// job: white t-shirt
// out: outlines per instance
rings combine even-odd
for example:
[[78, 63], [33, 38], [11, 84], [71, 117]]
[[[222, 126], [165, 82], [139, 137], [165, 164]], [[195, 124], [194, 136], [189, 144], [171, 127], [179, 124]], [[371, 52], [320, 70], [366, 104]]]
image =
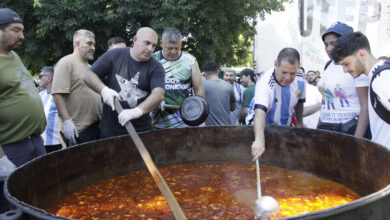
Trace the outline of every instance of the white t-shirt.
[[[306, 87], [306, 101], [304, 104], [304, 108], [306, 108], [308, 106], [314, 105], [320, 103], [321, 103], [322, 97], [322, 96], [317, 87], [310, 84], [307, 84]], [[308, 128], [316, 129], [319, 119], [320, 115], [320, 111], [318, 111], [310, 115], [303, 118], [303, 124]]]
[[306, 93], [306, 81], [303, 74], [298, 71], [294, 80], [289, 86], [283, 87], [276, 81], [274, 73], [274, 67], [265, 72], [257, 82], [256, 85], [254, 100], [255, 105], [255, 109], [263, 109], [266, 113], [266, 124], [268, 125], [272, 124], [277, 125], [289, 126], [291, 122], [292, 115], [294, 111], [294, 108], [298, 102], [305, 103]]
[[[371, 105], [370, 94], [369, 95], [368, 102], [368, 106], [370, 127], [372, 135], [372, 141], [373, 141], [382, 145], [389, 149], [390, 149], [390, 125], [381, 119], [377, 114]], [[384, 107], [390, 112], [390, 91], [389, 87], [390, 77], [390, 70], [383, 70], [374, 80], [372, 84], [372, 89], [377, 95]], [[378, 62], [372, 68], [369, 73], [369, 77], [371, 78], [375, 69], [379, 66], [383, 64], [383, 60]]]
[[235, 97], [236, 99], [236, 109], [232, 112], [230, 114], [231, 121], [232, 125], [238, 125], [238, 119], [240, 115], [241, 111], [241, 104], [243, 100], [243, 94], [245, 90], [245, 88], [241, 85], [240, 84], [235, 82], [233, 85]]
[[320, 121], [326, 123], [345, 123], [359, 115], [360, 111], [360, 104], [358, 95], [355, 87], [368, 87], [370, 82], [369, 77], [363, 74], [355, 79], [348, 73], [344, 73], [343, 69], [341, 65], [337, 65], [332, 61], [322, 75], [320, 80], [317, 86], [322, 96], [322, 105], [320, 113]]

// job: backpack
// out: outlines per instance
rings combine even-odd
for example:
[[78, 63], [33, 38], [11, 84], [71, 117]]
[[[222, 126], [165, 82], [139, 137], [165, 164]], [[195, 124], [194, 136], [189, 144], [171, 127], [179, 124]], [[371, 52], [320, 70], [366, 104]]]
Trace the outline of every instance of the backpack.
[[327, 69], [330, 64], [331, 64], [332, 60], [329, 60], [326, 64], [324, 68], [324, 71]]
[[373, 81], [378, 75], [381, 71], [388, 69], [390, 69], [390, 64], [389, 62], [385, 62], [384, 64], [376, 68], [373, 73], [370, 84], [370, 98], [371, 104], [373, 108], [379, 117], [387, 123], [390, 124], [390, 111], [387, 110], [383, 105], [379, 99], [377, 95], [372, 89], [372, 85]]

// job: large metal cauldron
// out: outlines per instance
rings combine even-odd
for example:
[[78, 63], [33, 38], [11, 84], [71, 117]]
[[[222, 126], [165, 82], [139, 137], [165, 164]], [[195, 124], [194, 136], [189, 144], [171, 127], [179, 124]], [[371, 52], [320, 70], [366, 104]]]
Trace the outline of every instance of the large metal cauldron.
[[[261, 160], [262, 164], [310, 172], [324, 178], [342, 183], [362, 196], [359, 200], [335, 208], [311, 213], [287, 219], [338, 219], [342, 220], [371, 219], [388, 219], [390, 215], [390, 187], [390, 152], [383, 147], [366, 140], [335, 133], [315, 130], [272, 126], [266, 128], [266, 137], [267, 149]], [[115, 138], [102, 140], [81, 145], [41, 157], [17, 169], [8, 179], [6, 183], [6, 195], [10, 202], [23, 211], [23, 219], [66, 219], [46, 213], [43, 209], [48, 206], [51, 202], [85, 186], [134, 171], [147, 169], [129, 136], [122, 136]], [[210, 127], [161, 130], [141, 133], [140, 135], [158, 167], [184, 163], [216, 161], [251, 163], [250, 146], [253, 139], [253, 127]]]

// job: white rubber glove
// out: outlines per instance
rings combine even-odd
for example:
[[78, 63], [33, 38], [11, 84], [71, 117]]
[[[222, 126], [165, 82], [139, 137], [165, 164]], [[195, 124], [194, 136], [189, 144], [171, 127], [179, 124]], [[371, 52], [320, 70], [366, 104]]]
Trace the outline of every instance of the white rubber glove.
[[76, 140], [77, 137], [79, 136], [78, 131], [72, 120], [73, 119], [68, 119], [63, 122], [63, 132], [65, 137], [69, 142], [69, 144], [73, 145], [77, 143]]
[[4, 179], [9, 176], [14, 169], [16, 169], [16, 166], [6, 157], [8, 156], [4, 156], [0, 158], [0, 178], [3, 179]]
[[118, 116], [118, 120], [121, 125], [123, 126], [131, 120], [136, 119], [142, 116], [143, 113], [141, 109], [137, 107], [136, 108], [130, 109], [126, 109], [121, 112]]
[[162, 111], [166, 110], [165, 109], [165, 104], [166, 104], [164, 100], [159, 104], [158, 108]]
[[120, 96], [119, 95], [116, 91], [111, 89], [106, 86], [106, 87], [103, 88], [101, 92], [101, 95], [104, 103], [108, 105], [112, 108], [112, 111], [116, 110], [115, 109], [114, 100], [115, 96], [118, 100], [120, 100]]

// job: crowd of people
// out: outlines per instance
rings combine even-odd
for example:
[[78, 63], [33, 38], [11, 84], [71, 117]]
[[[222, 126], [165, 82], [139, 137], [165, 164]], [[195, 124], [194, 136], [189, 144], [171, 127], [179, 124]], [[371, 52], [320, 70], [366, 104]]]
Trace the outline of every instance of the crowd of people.
[[[313, 70], [305, 71], [301, 64], [299, 52], [294, 48], [282, 48], [271, 68], [258, 73], [247, 67], [238, 73], [230, 68], [225, 68], [221, 79], [219, 73], [221, 69], [215, 61], [208, 61], [200, 68], [195, 56], [182, 50], [182, 34], [175, 28], [165, 28], [159, 42], [162, 49], [155, 52], [159, 37], [151, 27], [141, 27], [132, 39], [134, 45], [129, 48], [121, 37], [114, 37], [108, 40], [108, 50], [91, 65], [95, 51], [95, 34], [89, 30], [81, 29], [75, 32], [73, 38], [73, 53], [62, 57], [55, 65], [42, 67], [39, 77], [39, 93], [30, 74], [19, 57], [13, 50], [20, 46], [24, 39], [22, 19], [12, 9], [2, 8], [0, 12], [0, 123], [0, 177], [4, 179], [17, 167], [35, 158], [56, 150], [99, 139], [128, 134], [125, 125], [131, 121], [137, 132], [155, 129], [178, 128], [189, 126], [182, 120], [179, 109], [168, 106], [180, 106], [186, 98], [194, 95], [203, 97], [208, 101], [209, 115], [203, 126], [232, 125], [253, 125], [255, 138], [251, 147], [254, 161], [265, 152], [264, 130], [266, 125], [294, 126], [328, 130], [367, 138], [390, 148], [390, 111], [390, 93], [385, 86], [390, 70], [387, 56], [378, 61], [371, 53], [367, 38], [359, 32], [354, 32], [350, 26], [340, 22], [328, 28], [321, 37], [330, 60], [325, 66], [323, 72]], [[119, 115], [115, 110], [115, 98], [119, 101], [124, 109]], [[0, 212], [7, 210], [7, 204], [1, 192]]]

